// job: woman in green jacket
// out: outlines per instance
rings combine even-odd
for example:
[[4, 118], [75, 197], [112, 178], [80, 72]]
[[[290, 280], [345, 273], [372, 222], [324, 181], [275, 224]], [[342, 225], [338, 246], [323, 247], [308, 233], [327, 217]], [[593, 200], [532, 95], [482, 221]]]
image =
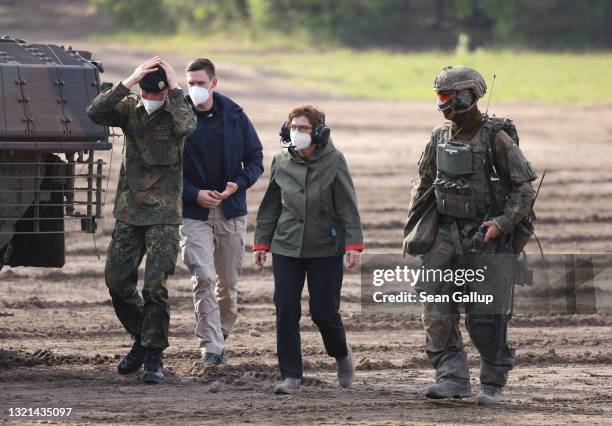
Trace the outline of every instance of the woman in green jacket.
[[362, 232], [355, 191], [345, 158], [334, 146], [329, 136], [330, 130], [326, 127], [324, 114], [311, 106], [304, 106], [293, 110], [281, 128], [281, 136], [284, 142], [291, 142], [290, 146], [276, 155], [272, 161], [270, 181], [257, 213], [254, 247], [256, 264], [263, 267], [268, 250], [272, 253], [275, 287], [274, 296], [277, 326], [277, 354], [283, 381], [274, 388], [274, 393], [291, 393], [299, 391], [302, 378], [302, 364], [299, 323], [301, 315], [301, 295], [305, 279], [308, 283], [311, 318], [320, 330], [327, 353], [336, 359], [338, 370], [338, 381], [343, 388], [351, 385], [354, 372], [350, 347], [347, 343], [343, 324], [339, 313], [340, 297], [343, 275], [343, 255], [348, 269], [358, 264], [363, 245]]

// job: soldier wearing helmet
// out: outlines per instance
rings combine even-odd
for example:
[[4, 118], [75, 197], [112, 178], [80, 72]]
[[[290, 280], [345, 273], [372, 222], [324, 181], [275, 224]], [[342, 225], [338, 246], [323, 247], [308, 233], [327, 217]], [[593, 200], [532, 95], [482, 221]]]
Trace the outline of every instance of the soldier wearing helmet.
[[[469, 335], [481, 358], [481, 390], [477, 397], [477, 404], [493, 405], [500, 401], [502, 389], [515, 362], [514, 349], [507, 343], [506, 332], [512, 309], [512, 290], [517, 272], [517, 248], [513, 242], [513, 234], [519, 222], [530, 214], [535, 194], [531, 182], [537, 178], [518, 146], [518, 137], [510, 120], [500, 120], [512, 126], [496, 126], [500, 119], [487, 117], [478, 110], [477, 101], [486, 94], [487, 87], [483, 78], [476, 70], [461, 65], [444, 68], [434, 81], [434, 90], [438, 98], [437, 107], [448, 121], [434, 129], [418, 164], [419, 178], [414, 188], [408, 223], [418, 223], [410, 217], [417, 210], [423, 215], [418, 221], [427, 223], [420, 228], [416, 224], [416, 232], [425, 243], [414, 250], [414, 234], [411, 230], [404, 242], [404, 251], [414, 255], [422, 255], [423, 265], [429, 270], [481, 270], [485, 282], [471, 282], [461, 285], [456, 281], [419, 282], [419, 290], [435, 297], [436, 302], [424, 302], [422, 318], [426, 334], [426, 353], [436, 372], [436, 382], [427, 388], [425, 396], [432, 398], [468, 397], [472, 395], [466, 352], [463, 348], [458, 323], [460, 314], [454, 293], [494, 295], [493, 307], [475, 299], [466, 303], [466, 325]], [[431, 209], [415, 209], [424, 199]]]
[[[474, 112], [478, 113], [476, 101], [486, 94], [487, 87], [483, 77], [477, 71], [462, 65], [454, 67], [445, 67], [434, 81], [434, 89], [438, 97], [437, 108], [443, 112], [445, 118], [452, 121], [464, 119], [474, 115]], [[471, 110], [473, 114], [466, 114]]]

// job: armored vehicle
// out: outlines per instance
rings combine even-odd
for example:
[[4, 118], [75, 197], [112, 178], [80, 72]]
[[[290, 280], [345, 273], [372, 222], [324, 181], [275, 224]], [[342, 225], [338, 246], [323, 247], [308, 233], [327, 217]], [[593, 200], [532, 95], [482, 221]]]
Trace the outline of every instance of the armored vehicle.
[[77, 220], [77, 232], [95, 233], [98, 219], [102, 219], [103, 181], [106, 162], [99, 158], [99, 151], [111, 150], [108, 128], [94, 124], [86, 115], [86, 106], [102, 89], [99, 76], [103, 69], [101, 63], [92, 59], [91, 53], [49, 44], [29, 44], [19, 39], [3, 36], [0, 40], [0, 270], [4, 265], [15, 266], [61, 267], [65, 264], [65, 233], [76, 226], [64, 227], [69, 219]]

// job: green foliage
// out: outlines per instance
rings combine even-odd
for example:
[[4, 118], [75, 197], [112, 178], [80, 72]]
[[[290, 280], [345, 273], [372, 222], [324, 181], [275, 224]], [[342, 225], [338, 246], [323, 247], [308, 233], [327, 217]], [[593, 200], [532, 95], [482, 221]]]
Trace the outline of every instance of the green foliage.
[[196, 0], [162, 0], [169, 15], [175, 26], [178, 30], [191, 31], [193, 30], [202, 32], [218, 30], [222, 30], [228, 23], [244, 22], [246, 20], [247, 0], [210, 0], [206, 1]]
[[128, 1], [108, 0], [89, 0], [90, 3], [103, 10], [111, 12], [116, 18], [121, 27], [130, 29], [132, 31], [146, 32], [165, 31], [173, 30], [174, 26], [170, 20], [166, 19], [166, 5], [164, 0], [132, 0]]
[[161, 31], [185, 31], [209, 34], [214, 31], [248, 30], [258, 38], [269, 32], [281, 32], [289, 36], [306, 32], [309, 39], [318, 44], [337, 43], [353, 47], [382, 47], [402, 50], [453, 49], [460, 34], [466, 34], [470, 41], [470, 48], [485, 47], [523, 47], [543, 49], [599, 49], [612, 47], [612, 1], [606, 0], [337, 0], [88, 0], [93, 4], [114, 14], [124, 29], [154, 33]]
[[491, 5], [486, 9], [492, 11], [490, 15], [494, 23], [491, 33], [494, 42], [508, 46], [527, 46], [542, 49], [593, 48], [612, 48], [612, 33], [609, 29], [612, 24], [612, 3], [608, 0], [583, 0], [579, 1], [569, 0], [515, 0], [511, 2], [499, 0], [483, 0]]
[[98, 8], [111, 12], [117, 19], [121, 27], [130, 31], [149, 33], [184, 31], [206, 32], [223, 30], [228, 25], [234, 25], [247, 20], [247, 0], [129, 0], [87, 0]]

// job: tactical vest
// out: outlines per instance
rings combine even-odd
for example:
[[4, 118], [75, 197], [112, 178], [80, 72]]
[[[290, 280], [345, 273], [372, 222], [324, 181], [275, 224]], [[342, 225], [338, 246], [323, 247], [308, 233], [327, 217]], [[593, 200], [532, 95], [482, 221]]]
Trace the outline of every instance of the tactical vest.
[[467, 219], [480, 219], [487, 215], [491, 216], [500, 214], [503, 212], [491, 212], [490, 188], [494, 189], [497, 209], [503, 209], [506, 201], [505, 192], [499, 179], [493, 178], [490, 186], [487, 180], [487, 175], [485, 171], [485, 159], [488, 143], [488, 136], [483, 125], [469, 141], [452, 139], [451, 125], [447, 125], [438, 135], [436, 154], [437, 175], [434, 184], [437, 212], [451, 217]]

